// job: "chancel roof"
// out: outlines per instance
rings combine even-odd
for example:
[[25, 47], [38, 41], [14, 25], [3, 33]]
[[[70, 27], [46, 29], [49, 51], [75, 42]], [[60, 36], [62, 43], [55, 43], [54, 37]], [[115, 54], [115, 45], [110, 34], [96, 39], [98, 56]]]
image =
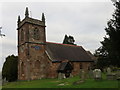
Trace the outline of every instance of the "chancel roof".
[[93, 62], [93, 61], [86, 51], [84, 50], [82, 46], [72, 45], [67, 44], [63, 44], [55, 43], [47, 42], [46, 45], [46, 52], [51, 60], [54, 62], [65, 60], [73, 61], [78, 62]]

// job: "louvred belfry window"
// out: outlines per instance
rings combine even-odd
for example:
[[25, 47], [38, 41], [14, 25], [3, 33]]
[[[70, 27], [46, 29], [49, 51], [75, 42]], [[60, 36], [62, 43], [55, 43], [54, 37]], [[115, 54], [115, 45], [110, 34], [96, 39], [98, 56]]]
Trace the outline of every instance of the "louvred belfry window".
[[35, 28], [34, 31], [34, 39], [39, 40], [40, 36], [40, 32], [38, 28]]

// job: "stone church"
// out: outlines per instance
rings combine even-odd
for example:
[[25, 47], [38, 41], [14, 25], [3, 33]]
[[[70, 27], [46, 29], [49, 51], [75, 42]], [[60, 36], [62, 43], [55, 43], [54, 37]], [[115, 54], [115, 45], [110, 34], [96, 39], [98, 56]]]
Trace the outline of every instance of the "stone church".
[[59, 74], [60, 73], [64, 75], [65, 77], [69, 77], [70, 75], [74, 76], [79, 74], [80, 70], [80, 69], [84, 69], [86, 71], [89, 69], [94, 61], [84, 48], [81, 46], [74, 45], [64, 44], [49, 42], [46, 41], [46, 31], [45, 26], [46, 28], [45, 21], [45, 17], [43, 12], [42, 15], [42, 20], [34, 19], [30, 17], [29, 18], [29, 13], [28, 8], [26, 8], [25, 13], [25, 18], [22, 20], [20, 20], [20, 16], [18, 16], [18, 22], [17, 20], [18, 26], [17, 30], [18, 32], [18, 80], [31, 80], [45, 78], [57, 78]]

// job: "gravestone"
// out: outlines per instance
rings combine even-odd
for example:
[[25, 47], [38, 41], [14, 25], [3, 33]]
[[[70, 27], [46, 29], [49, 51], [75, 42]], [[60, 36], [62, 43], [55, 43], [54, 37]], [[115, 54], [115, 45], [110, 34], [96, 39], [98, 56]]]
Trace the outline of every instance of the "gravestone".
[[112, 74], [107, 74], [107, 80], [116, 80], [117, 77], [115, 76], [117, 76], [116, 73], [110, 73]]
[[118, 69], [117, 72], [117, 78], [120, 78], [120, 69]]
[[94, 78], [93, 74], [93, 70], [90, 69], [88, 73], [89, 74], [89, 78]]
[[58, 73], [58, 79], [62, 79], [62, 73]]
[[107, 74], [111, 74], [111, 68], [109, 66], [107, 69]]
[[101, 70], [99, 69], [94, 69], [93, 71], [94, 79], [97, 80], [101, 80], [102, 78]]
[[106, 68], [105, 69], [104, 67], [103, 72], [106, 73]]
[[84, 81], [86, 77], [86, 74], [84, 70], [81, 70], [81, 80]]
[[73, 85], [78, 85], [84, 82], [85, 82], [86, 74], [84, 70], [82, 69], [80, 69], [80, 80], [73, 82]]
[[107, 69], [107, 73], [106, 77], [107, 75], [107, 80], [116, 80], [117, 73], [116, 75], [116, 73], [112, 73], [112, 71], [110, 67], [108, 67]]
[[74, 77], [73, 76], [70, 72], [70, 77]]
[[8, 82], [5, 77], [3, 80], [2, 78], [2, 85], [6, 84]]
[[62, 73], [58, 73], [58, 79], [64, 79], [65, 77], [66, 76]]

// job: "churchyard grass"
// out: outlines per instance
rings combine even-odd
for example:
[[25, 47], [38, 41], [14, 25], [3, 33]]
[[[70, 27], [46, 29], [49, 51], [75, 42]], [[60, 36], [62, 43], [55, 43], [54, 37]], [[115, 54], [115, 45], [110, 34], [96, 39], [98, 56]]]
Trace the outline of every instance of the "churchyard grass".
[[79, 76], [71, 77], [72, 78], [60, 79], [62, 80], [58, 79], [43, 79], [39, 80], [25, 81], [21, 81], [6, 83], [7, 84], [3, 85], [3, 88], [118, 88], [118, 81], [116, 80], [107, 80], [106, 81], [105, 76], [103, 73], [102, 77], [103, 75], [103, 79], [99, 81], [95, 81], [94, 79], [90, 79], [84, 80], [86, 81], [77, 85], [73, 85], [74, 82], [80, 80]]

